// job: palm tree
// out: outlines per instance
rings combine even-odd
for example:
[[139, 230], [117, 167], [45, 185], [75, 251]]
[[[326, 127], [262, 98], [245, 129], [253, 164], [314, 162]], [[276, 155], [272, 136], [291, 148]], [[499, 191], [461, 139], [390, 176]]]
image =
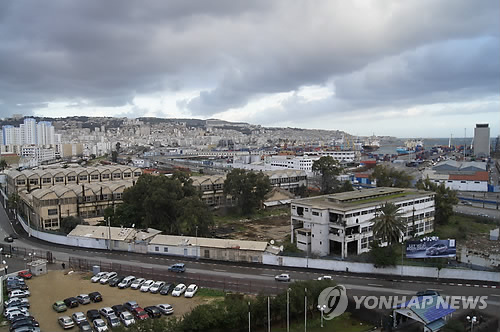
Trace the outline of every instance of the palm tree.
[[401, 217], [401, 213], [396, 205], [391, 203], [387, 203], [382, 206], [380, 212], [382, 213], [374, 218], [374, 225], [373, 230], [375, 238], [381, 240], [381, 242], [387, 242], [389, 246], [394, 242], [398, 242], [406, 228], [406, 226]]

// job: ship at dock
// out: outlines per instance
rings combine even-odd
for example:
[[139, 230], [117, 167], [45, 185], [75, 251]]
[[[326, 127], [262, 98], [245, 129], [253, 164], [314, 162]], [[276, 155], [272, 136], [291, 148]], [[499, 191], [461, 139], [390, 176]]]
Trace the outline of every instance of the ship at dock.
[[364, 141], [361, 146], [365, 153], [366, 152], [372, 152], [378, 150], [380, 147], [380, 142], [374, 137], [373, 137]]
[[398, 147], [396, 148], [396, 152], [401, 155], [402, 154], [406, 154], [418, 152], [424, 150], [423, 141], [421, 140], [420, 140], [413, 139], [405, 141], [405, 146]]

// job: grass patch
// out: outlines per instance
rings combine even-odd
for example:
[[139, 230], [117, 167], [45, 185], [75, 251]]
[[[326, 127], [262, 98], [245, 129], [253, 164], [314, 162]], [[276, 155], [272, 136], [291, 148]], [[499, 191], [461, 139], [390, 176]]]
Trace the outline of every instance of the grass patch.
[[444, 239], [448, 238], [465, 239], [467, 235], [471, 236], [474, 234], [488, 234], [490, 230], [497, 228], [498, 226], [494, 224], [490, 223], [481, 222], [481, 220], [471, 216], [455, 215], [450, 218], [448, 223], [444, 225], [436, 225], [433, 233], [432, 234]]
[[[321, 324], [320, 315], [316, 315], [312, 320], [308, 318], [307, 325], [307, 331], [312, 332], [337, 331], [348, 332], [362, 332], [367, 331], [373, 327], [369, 324], [360, 322], [352, 317], [350, 313], [344, 313], [344, 314], [331, 320], [324, 320], [323, 323], [324, 327], [321, 329]], [[304, 331], [304, 322], [302, 316], [302, 320], [298, 321], [290, 321], [290, 332], [300, 332]], [[277, 332], [286, 332], [286, 324], [285, 327], [276, 327], [272, 326], [272, 331]]]
[[227, 294], [224, 291], [216, 289], [206, 288], [200, 288], [197, 293], [197, 296], [206, 297], [223, 297]]

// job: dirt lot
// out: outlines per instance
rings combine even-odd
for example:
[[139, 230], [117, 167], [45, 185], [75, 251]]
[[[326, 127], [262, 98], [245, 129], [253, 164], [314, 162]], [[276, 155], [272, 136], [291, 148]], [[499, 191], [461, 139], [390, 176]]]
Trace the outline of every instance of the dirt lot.
[[[42, 276], [35, 277], [27, 281], [31, 292], [30, 303], [30, 313], [40, 322], [41, 330], [52, 332], [64, 330], [57, 324], [57, 318], [64, 315], [71, 316], [72, 313], [80, 311], [85, 312], [90, 309], [96, 309], [117, 304], [122, 304], [128, 301], [133, 300], [137, 301], [141, 307], [166, 303], [171, 304], [174, 308], [174, 316], [180, 316], [189, 311], [197, 305], [211, 301], [211, 298], [196, 297], [189, 299], [182, 297], [176, 298], [169, 295], [165, 296], [157, 294], [143, 293], [137, 290], [127, 289], [123, 290], [105, 285], [92, 283], [89, 279], [90, 274], [77, 273], [65, 274], [61, 271], [51, 271], [47, 274]], [[52, 309], [52, 305], [55, 301], [60, 300], [83, 293], [87, 294], [93, 291], [98, 291], [102, 294], [103, 298], [102, 302], [85, 305], [70, 309], [63, 313], [57, 313]]]
[[235, 222], [229, 222], [218, 229], [217, 234], [218, 236], [227, 238], [244, 240], [265, 241], [273, 240], [278, 241], [282, 241], [290, 231], [290, 217], [286, 214], [281, 216], [275, 216], [254, 220], [243, 220]]

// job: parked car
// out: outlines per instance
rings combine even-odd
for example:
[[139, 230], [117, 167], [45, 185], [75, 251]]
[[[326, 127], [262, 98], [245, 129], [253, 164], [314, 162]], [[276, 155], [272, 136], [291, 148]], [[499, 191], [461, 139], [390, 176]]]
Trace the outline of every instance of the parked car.
[[35, 320], [34, 319], [34, 318], [30, 316], [28, 317], [24, 317], [17, 320], [11, 322], [11, 325], [9, 331], [11, 331], [11, 332], [22, 326], [26, 326], [39, 327], [39, 322]]
[[168, 295], [175, 288], [175, 284], [171, 283], [167, 283], [161, 288], [159, 293], [162, 295]]
[[20, 321], [27, 320], [32, 321], [35, 326], [39, 326], [39, 324], [35, 319], [33, 316], [26, 316], [24, 317], [20, 317], [16, 319], [13, 319], [10, 321], [12, 325]]
[[154, 283], [154, 280], [150, 280], [152, 279], [146, 281], [141, 285], [140, 290], [142, 292], [148, 292], [150, 288]]
[[99, 313], [104, 317], [106, 318], [111, 315], [113, 314], [113, 315], [115, 314], [112, 308], [110, 307], [105, 307], [100, 309], [99, 308]]
[[124, 326], [127, 327], [133, 324], [135, 324], [135, 320], [131, 313], [127, 311], [122, 311], [124, 312], [120, 313], [119, 317]]
[[101, 317], [98, 310], [94, 309], [92, 309], [87, 311], [87, 317], [91, 323], [92, 322], [95, 320], [100, 318]]
[[437, 243], [426, 249], [426, 255], [430, 256], [434, 256], [438, 255], [445, 254], [448, 249], [448, 247], [443, 243]]
[[144, 308], [144, 311], [146, 311], [150, 318], [160, 318], [162, 315], [161, 311], [155, 306], [148, 306]]
[[4, 302], [5, 306], [10, 306], [10, 304], [16, 302], [20, 303], [24, 303], [28, 305], [29, 305], [29, 300], [26, 298], [10, 297], [12, 298], [10, 298]]
[[465, 205], [472, 206], [472, 203], [469, 201], [461, 201], [461, 204]]
[[130, 312], [132, 312], [132, 310], [138, 307], [139, 307], [137, 302], [135, 301], [129, 301], [125, 303], [124, 302], [124, 307]]
[[109, 273], [107, 272], [100, 272], [98, 273], [91, 278], [91, 282], [95, 283], [99, 282], [100, 279], [104, 277]]
[[146, 280], [145, 278], [138, 278], [134, 280], [130, 286], [131, 289], [139, 289]]
[[28, 287], [23, 279], [19, 279], [21, 280], [13, 280], [7, 281], [6, 286], [8, 292], [10, 292], [14, 290], [28, 290], [29, 287]]
[[86, 321], [86, 317], [84, 313], [82, 312], [74, 312], [71, 317], [76, 324], [79, 325], [84, 321]]
[[8, 236], [4, 238], [4, 241], [10, 243], [14, 242], [14, 239], [10, 236]]
[[117, 276], [117, 273], [115, 272], [109, 272], [99, 280], [100, 285], [101, 284], [106, 284], [112, 279]]
[[161, 288], [165, 285], [165, 282], [163, 281], [156, 281], [149, 289], [150, 292], [154, 294], [158, 293]]
[[198, 286], [195, 284], [190, 284], [185, 291], [184, 296], [187, 298], [192, 298], [196, 293], [198, 289]]
[[125, 278], [122, 276], [117, 276], [115, 277], [109, 281], [109, 286], [114, 287], [115, 287]]
[[79, 326], [79, 328], [80, 332], [93, 332], [93, 330], [91, 324], [87, 321], [83, 321]]
[[275, 276], [275, 280], [278, 281], [290, 282], [291, 278], [290, 280], [290, 276], [291, 275], [285, 273]]
[[53, 303], [52, 308], [57, 312], [63, 312], [67, 310], [67, 307], [63, 301], [57, 301]]
[[169, 267], [168, 266], [168, 271], [180, 273], [181, 272], [185, 272], [185, 264], [183, 263], [177, 263], [173, 265]]
[[117, 316], [118, 315], [122, 312], [127, 310], [126, 309], [123, 305], [119, 304], [118, 305], [114, 305], [111, 307]]
[[12, 331], [14, 332], [39, 332], [41, 331], [39, 327], [25, 326], [23, 326], [18, 328], [14, 330]]
[[8, 307], [10, 308], [6, 308], [3, 312], [4, 316], [8, 317], [12, 313], [17, 311], [28, 312], [28, 310], [27, 308], [17, 307]]
[[107, 316], [107, 321], [108, 325], [112, 328], [115, 328], [121, 326], [120, 319], [119, 321], [118, 317], [114, 314]]
[[24, 279], [30, 279], [32, 278], [32, 274], [27, 270], [23, 270], [23, 271], [18, 272], [18, 276]]
[[168, 315], [175, 313], [173, 307], [169, 304], [159, 304], [156, 306], [163, 314]]
[[85, 304], [89, 304], [91, 302], [90, 298], [88, 294], [81, 294], [76, 297], [76, 298], [79, 303], [85, 305]]
[[185, 285], [181, 283], [176, 286], [172, 292], [172, 296], [177, 296], [177, 297], [182, 295], [185, 291], [186, 290], [186, 286]]
[[12, 290], [9, 294], [9, 298], [14, 297], [22, 298], [31, 296], [30, 295], [30, 291], [29, 290], [25, 290], [17, 289], [16, 290]]
[[29, 312], [27, 311], [22, 310], [18, 309], [19, 310], [11, 311], [5, 316], [9, 321], [12, 321], [18, 318], [19, 317], [26, 317], [30, 316]]
[[75, 297], [71, 297], [69, 298], [64, 299], [64, 302], [68, 308], [72, 308], [80, 306], [78, 301]]
[[122, 289], [130, 287], [132, 283], [136, 280], [135, 276], [127, 276], [118, 284], [118, 288]]
[[98, 292], [93, 292], [89, 294], [90, 300], [93, 302], [101, 302], [102, 300], [102, 295]]
[[75, 325], [72, 319], [68, 316], [61, 316], [63, 317], [59, 317], [58, 320], [59, 325], [64, 329], [69, 329], [74, 327]]
[[97, 319], [93, 321], [94, 328], [96, 332], [105, 332], [109, 330], [105, 322], [101, 319]]
[[132, 313], [136, 319], [140, 320], [144, 320], [148, 318], [149, 318], [149, 316], [146, 312], [145, 310], [140, 307], [136, 307], [136, 308], [132, 310]]
[[21, 307], [24, 308], [28, 309], [30, 306], [29, 302], [24, 302], [20, 300], [15, 301], [8, 303], [10, 304], [5, 304], [5, 308]]

